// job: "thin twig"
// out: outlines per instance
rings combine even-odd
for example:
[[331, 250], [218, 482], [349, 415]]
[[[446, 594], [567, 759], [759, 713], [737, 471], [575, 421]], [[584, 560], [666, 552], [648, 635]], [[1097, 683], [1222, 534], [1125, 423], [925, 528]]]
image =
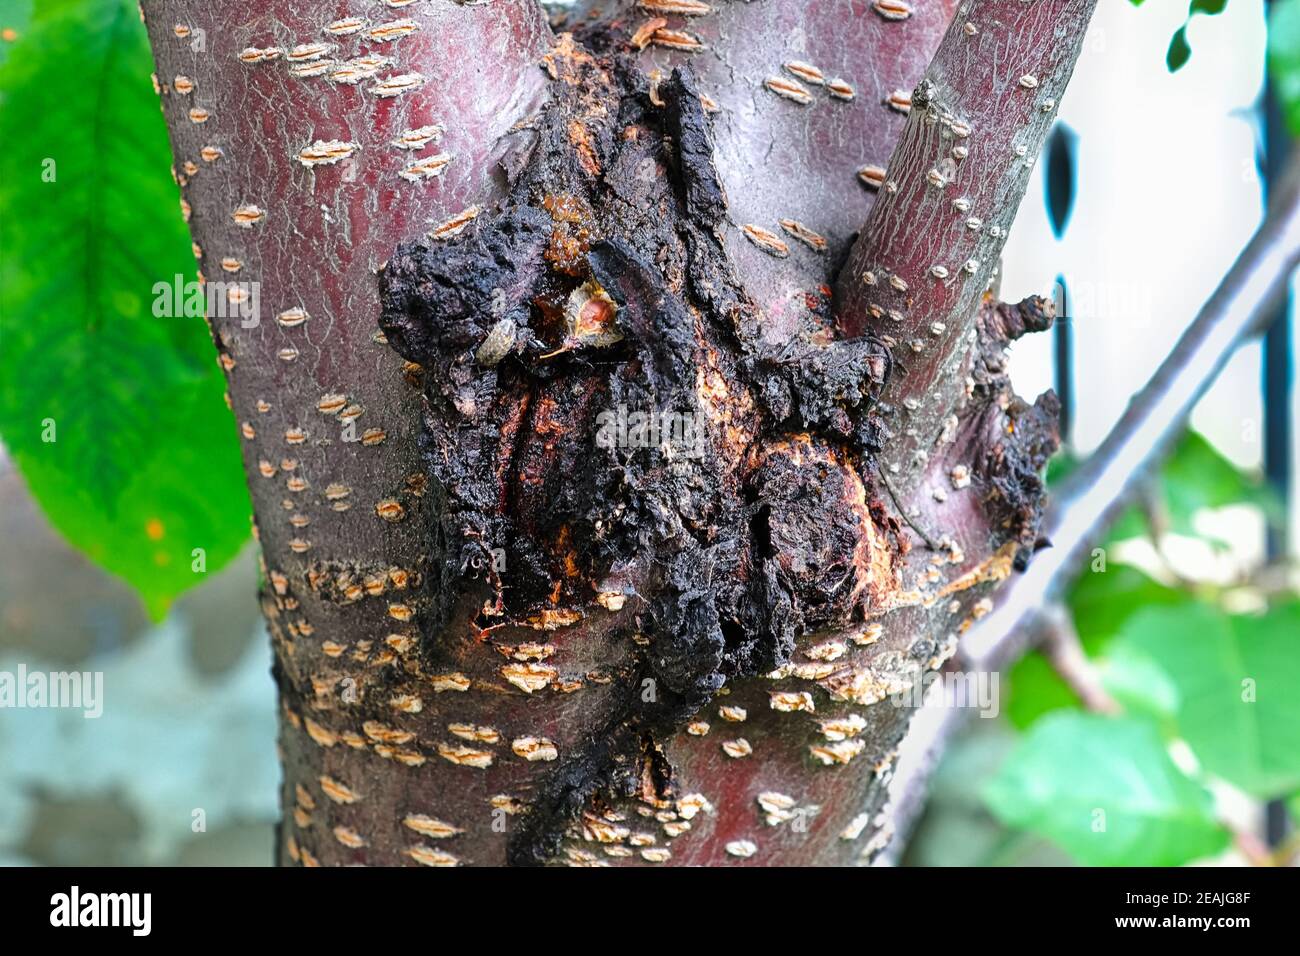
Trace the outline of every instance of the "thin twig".
[[1121, 712], [1121, 707], [1105, 688], [1096, 667], [1086, 654], [1069, 612], [1059, 605], [1047, 612], [1042, 642], [1042, 650], [1048, 661], [1089, 710], [1112, 716]]
[[1296, 163], [1276, 197], [1271, 211], [1205, 306], [1093, 455], [1067, 480], [1048, 524], [1054, 547], [1040, 553], [994, 613], [988, 616], [965, 640], [966, 659], [987, 666], [996, 666], [1017, 654], [1016, 626], [1056, 603], [1115, 519], [1123, 512], [1135, 488], [1169, 452], [1185, 428], [1190, 412], [1238, 347], [1258, 333], [1272, 303], [1283, 293], [1300, 257], [1300, 163]]

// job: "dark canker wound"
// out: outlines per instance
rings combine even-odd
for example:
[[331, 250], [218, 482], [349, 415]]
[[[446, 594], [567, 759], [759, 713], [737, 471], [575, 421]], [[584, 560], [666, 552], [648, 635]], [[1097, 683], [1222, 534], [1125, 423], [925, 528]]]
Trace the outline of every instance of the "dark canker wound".
[[[681, 68], [655, 83], [616, 51], [598, 56], [566, 35], [545, 62], [554, 79], [551, 101], [516, 136], [532, 138], [531, 154], [512, 168], [508, 200], [398, 248], [381, 273], [382, 326], [392, 347], [425, 370], [425, 462], [439, 505], [432, 525], [423, 654], [435, 662], [455, 608], [478, 608], [470, 627], [489, 641], [495, 624], [618, 611], [640, 641], [637, 677], [580, 748], [549, 770], [508, 847], [511, 863], [544, 863], [589, 799], [663, 786], [671, 772], [655, 743], [694, 715], [730, 679], [767, 673], [789, 661], [797, 635], [862, 619], [909, 548], [873, 462], [888, 437], [877, 396], [891, 372], [891, 351], [872, 334], [846, 341], [836, 334], [828, 288], [809, 296], [804, 329], [776, 347], [761, 336], [761, 311], [747, 294], [720, 241], [727, 207], [713, 163], [710, 124], [690, 72]], [[1003, 461], [988, 463], [1001, 523], [1029, 549], [1037, 536], [1038, 470], [1051, 443], [1037, 449], [1001, 442]], [[1051, 318], [1028, 306], [989, 313], [987, 338], [1005, 342]], [[974, 387], [1000, 395], [1003, 372], [997, 347], [974, 358]], [[976, 414], [965, 420], [971, 430], [989, 427]]]

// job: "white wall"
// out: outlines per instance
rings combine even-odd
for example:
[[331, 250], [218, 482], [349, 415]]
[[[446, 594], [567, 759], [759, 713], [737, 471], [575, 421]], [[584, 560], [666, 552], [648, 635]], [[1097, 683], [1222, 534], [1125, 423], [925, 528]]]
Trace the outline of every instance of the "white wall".
[[[1195, 16], [1188, 31], [1193, 56], [1181, 70], [1170, 75], [1163, 59], [1171, 36], [1184, 20], [1187, 4], [1173, 0], [1148, 0], [1138, 9], [1127, 0], [1102, 0], [1060, 115], [1078, 133], [1078, 178], [1073, 216], [1061, 241], [1054, 239], [1047, 220], [1041, 165], [1021, 209], [1004, 255], [1002, 298], [1012, 301], [1032, 292], [1048, 293], [1059, 271], [1070, 288], [1076, 362], [1075, 440], [1081, 451], [1095, 447], [1124, 409], [1131, 394], [1149, 377], [1248, 240], [1262, 215], [1262, 192], [1255, 164], [1258, 129], [1254, 108], [1262, 86], [1266, 37], [1262, 0], [1235, 0], [1217, 17]], [[1239, 352], [1195, 412], [1192, 423], [1240, 466], [1259, 467], [1263, 455], [1259, 345], [1250, 345]], [[1035, 395], [1052, 384], [1051, 339], [1042, 335], [1019, 342], [1011, 365], [1019, 391]]]

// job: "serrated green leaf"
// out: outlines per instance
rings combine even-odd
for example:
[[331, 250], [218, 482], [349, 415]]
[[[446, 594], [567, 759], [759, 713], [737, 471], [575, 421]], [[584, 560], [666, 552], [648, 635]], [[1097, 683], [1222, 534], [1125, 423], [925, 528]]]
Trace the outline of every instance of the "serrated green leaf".
[[52, 524], [96, 562], [131, 582], [156, 618], [175, 595], [203, 579], [194, 569], [194, 549], [200, 549], [207, 572], [217, 570], [247, 541], [248, 506], [233, 421], [221, 398], [223, 387], [208, 332], [201, 319], [153, 317], [154, 285], [195, 279], [195, 269], [169, 169], [170, 149], [150, 78], [153, 60], [133, 0], [43, 0], [0, 73], [0, 206], [5, 212], [0, 227], [0, 434]]
[[[1068, 602], [1076, 630], [1087, 654], [1094, 658], [1102, 654], [1129, 617], [1146, 607], [1178, 604], [1191, 599], [1182, 592], [1159, 583], [1135, 567], [1111, 563], [1102, 571], [1085, 570], [1071, 590]], [[1008, 688], [1005, 709], [1008, 718], [1016, 727], [1026, 728], [1044, 714], [1057, 709], [1078, 707], [1081, 702], [1041, 653], [1032, 652], [1015, 664], [1008, 675]]]
[[1166, 866], [1179, 865], [1217, 853], [1227, 844], [1227, 833], [1215, 819], [1211, 794], [1177, 769], [1153, 727], [1142, 720], [1110, 718], [1062, 711], [1045, 717], [1032, 728], [983, 792], [989, 808], [1004, 823], [1042, 835], [1057, 844], [1084, 865]]
[[1300, 136], [1300, 0], [1276, 0], [1270, 7], [1268, 30], [1268, 73], [1288, 128], [1293, 136]]
[[1257, 616], [1229, 615], [1214, 605], [1198, 603], [1176, 607], [1148, 609], [1128, 620], [1115, 644], [1141, 654], [1161, 668], [1177, 693], [1175, 724], [1206, 770], [1261, 798], [1277, 797], [1300, 787], [1300, 657], [1295, 650], [1296, 635], [1300, 633], [1300, 604], [1286, 604]]

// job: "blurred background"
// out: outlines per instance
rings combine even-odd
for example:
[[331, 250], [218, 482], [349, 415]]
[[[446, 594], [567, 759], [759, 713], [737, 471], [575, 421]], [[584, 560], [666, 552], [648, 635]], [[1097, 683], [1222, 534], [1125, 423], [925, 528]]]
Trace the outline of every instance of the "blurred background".
[[[999, 718], [971, 721], [934, 777], [931, 802], [902, 859], [908, 864], [1261, 863], [1252, 835], [1288, 840], [1287, 808], [1300, 790], [1300, 740], [1272, 722], [1300, 719], [1294, 710], [1214, 730], [1159, 642], [1176, 626], [1185, 640], [1219, 641], [1205, 653], [1215, 660], [1240, 649], [1299, 695], [1291, 554], [1300, 513], [1285, 506], [1297, 446], [1264, 462], [1268, 425], [1294, 416], [1292, 345], [1266, 389], [1260, 345], [1243, 348], [1193, 416], [1195, 431], [1107, 544], [1105, 573], [1083, 575], [1071, 603], [1079, 639], [1127, 715], [1099, 726], [1047, 659], [1033, 654], [1005, 677]], [[86, 557], [76, 529], [53, 527], [15, 463], [25, 460], [11, 439], [9, 454], [0, 444], [0, 669], [103, 671], [110, 706], [94, 721], [73, 710], [0, 708], [0, 864], [269, 864], [276, 816], [275, 699], [268, 644], [256, 605], [257, 572], [251, 543], [230, 543], [231, 559], [173, 602], [170, 594], [141, 602], [143, 575]], [[1035, 336], [1017, 343], [1013, 371], [1022, 395], [1068, 385], [1072, 446], [1060, 470], [1100, 441], [1203, 303], [1260, 221], [1267, 181], [1261, 167], [1267, 119], [1262, 104], [1270, 32], [1261, 0], [1205, 2], [1102, 0], [1052, 142], [1006, 248], [1001, 296], [1011, 302], [1062, 283], [1068, 339]], [[1114, 825], [1135, 828], [1127, 857], [1101, 859], [1064, 833], [1049, 809], [1109, 774], [1142, 790]], [[0, 112], [12, 114], [33, 68], [10, 63], [33, 30], [31, 0], [0, 0]], [[0, 184], [0, 277], [0, 309], [18, 308], [12, 260], [26, 239], [13, 230], [21, 197]], [[1101, 747], [1100, 769], [1083, 783], [1070, 782], [1050, 754], [1086, 764], [1088, 743]], [[0, 374], [18, 375], [3, 357], [23, 352], [22, 331], [0, 314]], [[1224, 751], [1250, 749], [1259, 758], [1244, 768]], [[11, 378], [9, 402], [25, 398]], [[1242, 618], [1260, 626], [1242, 638]], [[1057, 182], [1049, 201], [1048, 165]], [[1293, 842], [1276, 859], [1291, 860]]]
[[[1003, 676], [1003, 713], [998, 720], [971, 720], [934, 775], [927, 810], [901, 857], [912, 865], [1054, 865], [1110, 863], [1295, 864], [1294, 797], [1289, 812], [1284, 798], [1294, 784], [1228, 765], [1224, 751], [1296, 745], [1295, 731], [1263, 721], [1250, 729], [1231, 717], [1240, 668], [1214, 677], [1205, 659], [1174, 660], [1166, 642], [1206, 642], [1205, 654], [1232, 653], [1247, 638], [1211, 638], [1221, 619], [1260, 623], [1258, 654], [1279, 664], [1279, 693], [1298, 691], [1294, 554], [1300, 511], [1287, 507], [1296, 466], [1294, 348], [1284, 315], [1266, 361], [1262, 342], [1241, 348], [1193, 413], [1192, 431], [1106, 545], [1107, 572], [1084, 567], [1069, 604], [1074, 628], [1098, 680], [1129, 714], [1153, 718], [1176, 766], [1214, 793], [1210, 817], [1222, 828], [1216, 850], [1155, 821], [1185, 801], [1165, 800], [1153, 756], [1123, 740], [1119, 724], [1088, 724], [1060, 669], [1035, 652]], [[1022, 395], [1054, 387], [1069, 397], [1068, 447], [1056, 475], [1097, 446], [1215, 288], [1261, 220], [1270, 176], [1291, 150], [1282, 103], [1268, 93], [1269, 13], [1273, 13], [1273, 91], [1286, 79], [1280, 64], [1300, 54], [1300, 38], [1278, 27], [1283, 4], [1101, 1], [1052, 138], [1037, 171], [1043, 187], [1026, 196], [1003, 257], [1002, 298], [1014, 302], [1059, 278], [1055, 296], [1067, 319], [1049, 336], [1028, 336], [1015, 345], [1012, 374]], [[1142, 779], [1126, 796], [1151, 804], [1133, 816], [1146, 820], [1135, 845], [1113, 858], [1072, 842], [1047, 806], [1055, 799], [1080, 812], [1117, 794], [1095, 778], [1128, 769]], [[1039, 801], [1017, 794], [1043, 777], [1052, 782]], [[1171, 854], [1153, 844], [1166, 837], [1189, 842]], [[1090, 743], [1105, 748], [1095, 763], [1086, 751]], [[1213, 693], [1220, 704], [1201, 707], [1200, 695]], [[1213, 715], [1221, 721], [1217, 734], [1204, 724]]]

